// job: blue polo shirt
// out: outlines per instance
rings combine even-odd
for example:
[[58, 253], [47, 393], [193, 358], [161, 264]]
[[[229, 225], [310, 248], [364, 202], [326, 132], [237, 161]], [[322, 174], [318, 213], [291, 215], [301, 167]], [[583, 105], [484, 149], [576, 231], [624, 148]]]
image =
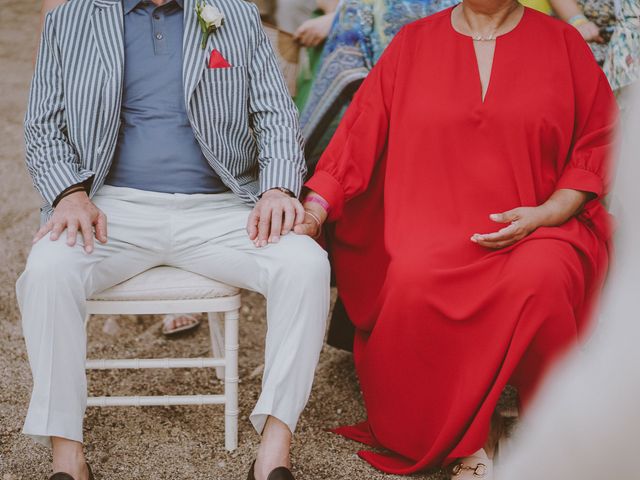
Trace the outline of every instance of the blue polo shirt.
[[124, 13], [124, 46], [125, 64], [120, 133], [111, 168], [105, 184], [166, 193], [218, 193], [229, 190], [209, 164], [196, 140], [186, 112], [182, 76], [183, 16], [183, 0], [172, 0], [159, 7], [147, 0], [122, 0]]

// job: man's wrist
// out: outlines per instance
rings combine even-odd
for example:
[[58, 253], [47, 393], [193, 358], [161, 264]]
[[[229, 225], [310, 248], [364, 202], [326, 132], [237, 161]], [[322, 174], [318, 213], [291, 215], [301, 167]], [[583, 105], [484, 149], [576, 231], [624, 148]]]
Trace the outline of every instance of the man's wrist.
[[292, 198], [295, 198], [296, 196], [294, 193], [287, 189], [282, 187], [275, 187], [264, 192], [261, 196], [262, 197], [266, 195], [267, 194], [278, 192], [282, 194], [286, 195]]
[[76, 193], [82, 192], [86, 194], [86, 189], [84, 183], [80, 183], [71, 186], [66, 189], [57, 196], [52, 205], [55, 208], [59, 204], [61, 200], [70, 195]]

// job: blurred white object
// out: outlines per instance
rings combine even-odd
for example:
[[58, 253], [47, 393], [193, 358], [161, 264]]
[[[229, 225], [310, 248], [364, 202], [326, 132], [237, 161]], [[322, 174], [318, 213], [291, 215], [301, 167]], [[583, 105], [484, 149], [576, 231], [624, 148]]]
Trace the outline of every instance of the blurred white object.
[[616, 241], [616, 263], [608, 282], [596, 343], [588, 349], [574, 354], [549, 382], [521, 426], [509, 453], [499, 466], [497, 480], [568, 480], [640, 479], [640, 472], [636, 464], [640, 435], [640, 211], [640, 88], [636, 88], [632, 105], [624, 126], [623, 143], [613, 201], [619, 226]]
[[293, 34], [263, 22], [263, 27], [266, 34], [270, 41], [275, 52], [279, 67], [285, 79], [290, 95], [295, 98], [297, 88], [297, 81], [300, 68], [299, 64], [301, 47], [294, 38]]
[[115, 336], [117, 335], [122, 331], [117, 321], [114, 317], [108, 317], [105, 321], [103, 327], [103, 333], [108, 334], [106, 335]]
[[317, 4], [316, 0], [278, 0], [276, 3], [276, 7], [275, 18], [277, 26], [281, 29], [288, 32], [295, 32], [302, 23], [312, 17], [313, 12], [317, 8]]

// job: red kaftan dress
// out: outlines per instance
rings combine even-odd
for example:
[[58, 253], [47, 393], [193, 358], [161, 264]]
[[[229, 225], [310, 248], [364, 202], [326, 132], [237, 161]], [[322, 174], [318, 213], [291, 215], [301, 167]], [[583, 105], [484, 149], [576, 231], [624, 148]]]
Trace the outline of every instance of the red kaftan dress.
[[493, 410], [506, 382], [515, 384], [526, 402], [552, 360], [575, 342], [588, 324], [589, 312], [600, 290], [608, 263], [609, 217], [598, 199], [588, 203], [583, 213], [559, 227], [542, 228], [510, 248], [494, 251], [470, 242], [471, 234], [493, 232], [505, 226], [493, 223], [488, 216], [522, 206], [540, 206], [556, 189], [565, 188], [593, 192], [599, 199], [607, 189], [615, 107], [611, 91], [585, 42], [574, 28], [527, 8], [517, 28], [497, 39], [491, 78], [484, 102], [472, 39], [453, 30], [450, 9], [405, 27], [388, 48], [359, 91], [308, 186], [326, 198], [332, 206], [330, 220], [337, 220], [331, 247], [339, 291], [357, 331], [353, 353], [369, 419], [363, 424], [338, 430], [342, 435], [391, 451], [387, 454], [360, 451], [360, 455], [382, 471], [404, 474], [444, 464], [477, 451], [485, 443]]

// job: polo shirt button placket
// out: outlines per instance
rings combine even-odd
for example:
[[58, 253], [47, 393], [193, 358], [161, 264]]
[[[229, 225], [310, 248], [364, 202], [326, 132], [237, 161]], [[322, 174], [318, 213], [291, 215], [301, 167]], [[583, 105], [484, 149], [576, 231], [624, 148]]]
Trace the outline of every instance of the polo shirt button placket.
[[154, 48], [156, 55], [162, 55], [167, 53], [166, 51], [167, 47], [166, 42], [165, 35], [162, 31], [164, 20], [164, 16], [159, 12], [157, 7], [152, 13], [152, 17], [154, 36]]

